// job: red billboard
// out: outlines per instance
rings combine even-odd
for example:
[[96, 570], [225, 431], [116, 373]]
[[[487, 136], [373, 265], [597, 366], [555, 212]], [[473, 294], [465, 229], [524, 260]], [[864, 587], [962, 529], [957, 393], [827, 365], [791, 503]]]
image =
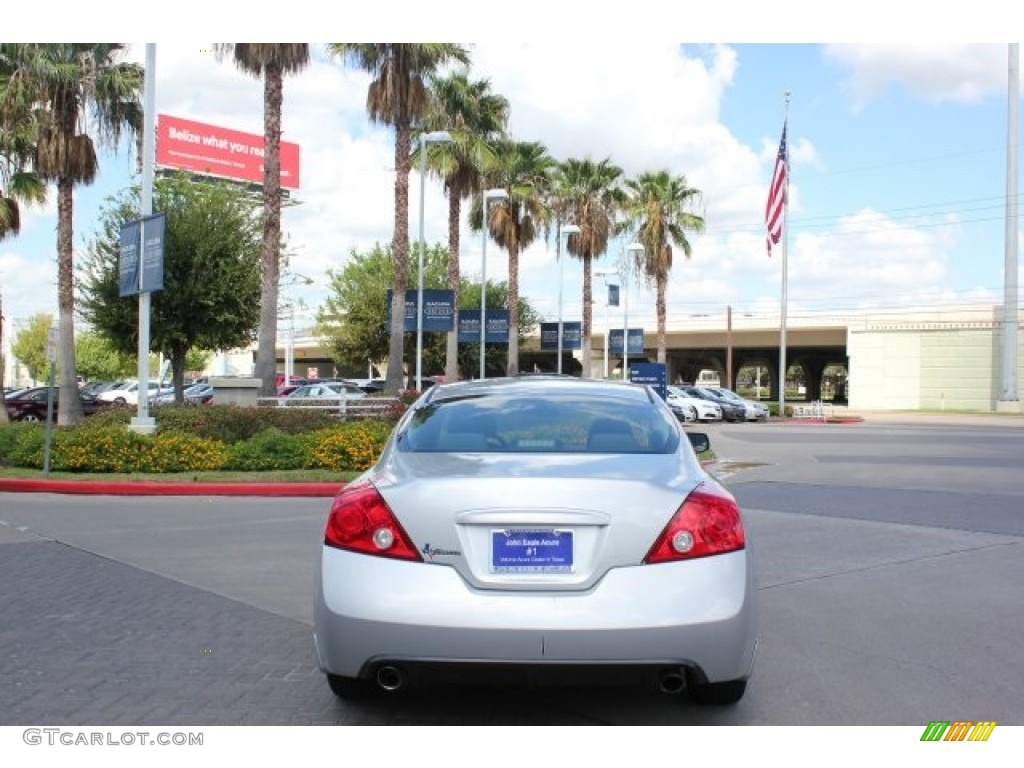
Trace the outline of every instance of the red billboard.
[[[264, 152], [264, 140], [261, 136], [160, 114], [157, 125], [156, 162], [158, 166], [184, 170], [233, 180], [262, 184], [264, 180], [263, 162]], [[297, 144], [280, 141], [280, 185], [287, 189], [299, 189], [299, 148]]]

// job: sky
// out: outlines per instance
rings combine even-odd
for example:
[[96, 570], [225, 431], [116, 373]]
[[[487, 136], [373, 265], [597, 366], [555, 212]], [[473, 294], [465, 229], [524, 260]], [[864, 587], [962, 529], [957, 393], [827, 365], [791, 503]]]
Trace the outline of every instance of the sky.
[[[630, 22], [614, 44], [607, 37], [619, 31], [610, 21], [598, 35], [543, 33], [533, 42], [469, 42], [472, 77], [485, 80], [510, 102], [509, 132], [516, 139], [542, 142], [555, 158], [609, 159], [629, 176], [666, 169], [702, 192], [699, 209], [707, 228], [690, 236], [690, 259], [677, 247], [666, 299], [670, 324], [692, 316], [725, 317], [726, 312], [777, 319], [782, 298], [782, 246], [766, 254], [764, 209], [783, 124], [787, 120], [791, 169], [785, 247], [787, 313], [838, 312], [864, 307], [888, 309], [1002, 302], [1007, 241], [1008, 43], [957, 44], [955, 27], [928, 37], [912, 33], [913, 24], [894, 25], [886, 35], [933, 42], [813, 42], [838, 37], [820, 19], [784, 44], [751, 32], [752, 19], [734, 29], [723, 16], [679, 33], [697, 39], [747, 39], [745, 43], [630, 42]], [[394, 131], [370, 123], [364, 110], [369, 75], [327, 58], [324, 43], [312, 43], [312, 65], [284, 82], [283, 138], [300, 146], [301, 187], [291, 194], [301, 204], [285, 209], [282, 226], [292, 251], [290, 272], [313, 280], [312, 285], [283, 285], [284, 300], [300, 302], [299, 326], [309, 324], [325, 295], [329, 270], [341, 270], [352, 252], [392, 241]], [[156, 45], [156, 113], [262, 135], [262, 83], [210, 52], [211, 43], [180, 43], [170, 37]], [[56, 190], [44, 208], [24, 209], [21, 236], [0, 242], [0, 293], [9, 333], [36, 313], [56, 313]], [[96, 183], [75, 190], [75, 253], [83, 253], [96, 233], [104, 199], [135, 182], [133, 149], [128, 142], [117, 151], [103, 151]], [[553, 236], [520, 255], [520, 291], [549, 321], [557, 319], [559, 270]], [[424, 184], [425, 240], [446, 243], [446, 204], [440, 182], [429, 176]], [[562, 277], [564, 320], [581, 319], [582, 282], [579, 261], [566, 259]], [[641, 282], [629, 284], [631, 325], [654, 326], [653, 295]], [[461, 265], [464, 276], [480, 278], [482, 236], [463, 227]], [[421, 180], [415, 169], [410, 176], [410, 236], [418, 238]], [[504, 279], [507, 254], [491, 241], [487, 248], [487, 278]], [[594, 266], [600, 270], [618, 267], [630, 238], [623, 237]], [[595, 330], [601, 327], [603, 291], [595, 279]], [[967, 39], [993, 39], [992, 29], [965, 28]], [[351, 35], [388, 29], [380, 19], [350, 31]], [[143, 63], [146, 44], [133, 42], [130, 58]], [[196, 36], [183, 21], [162, 33]], [[305, 30], [282, 26], [282, 33], [325, 31], [307, 22]], [[576, 22], [554, 18], [556, 30]], [[472, 40], [473, 25], [459, 31]]]

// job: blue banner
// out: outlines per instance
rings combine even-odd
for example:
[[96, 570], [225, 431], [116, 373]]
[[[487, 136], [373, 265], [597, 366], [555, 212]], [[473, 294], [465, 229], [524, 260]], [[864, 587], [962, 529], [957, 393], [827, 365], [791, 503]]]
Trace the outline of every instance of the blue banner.
[[137, 220], [123, 224], [120, 230], [119, 285], [119, 297], [125, 297], [135, 295], [139, 292], [139, 258], [140, 224]]
[[[644, 332], [642, 328], [629, 328], [629, 336], [628, 355], [642, 355], [644, 351]], [[623, 328], [614, 328], [609, 330], [609, 354], [623, 355]]]
[[[488, 309], [486, 313], [486, 334], [485, 343], [508, 343], [509, 335], [509, 324], [508, 309]], [[459, 324], [458, 343], [480, 343], [480, 309], [460, 309], [459, 314]]]
[[163, 290], [164, 266], [164, 245], [166, 222], [166, 217], [164, 213], [158, 213], [141, 219], [142, 254], [142, 265], [139, 291], [145, 293]]
[[[582, 323], [578, 321], [569, 322], [562, 321], [562, 350], [581, 350]], [[558, 351], [558, 323], [540, 323], [541, 335], [540, 350], [545, 351]]]
[[[453, 308], [454, 292], [448, 289], [424, 289], [423, 296], [423, 310], [422, 331], [427, 332], [447, 332], [453, 330]], [[405, 307], [404, 332], [417, 332], [417, 290], [406, 290], [405, 301]], [[386, 315], [388, 328], [390, 328], [392, 290], [388, 288], [387, 293]]]
[[664, 400], [667, 396], [666, 365], [662, 363], [631, 363], [629, 365], [629, 380], [635, 383], [650, 385]]

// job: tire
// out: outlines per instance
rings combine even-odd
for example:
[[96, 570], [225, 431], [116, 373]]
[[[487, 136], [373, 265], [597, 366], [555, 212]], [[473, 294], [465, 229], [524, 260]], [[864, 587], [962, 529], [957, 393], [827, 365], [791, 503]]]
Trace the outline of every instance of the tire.
[[23, 422], [41, 422], [43, 419], [36, 413], [32, 412], [28, 412], [23, 414], [19, 417], [18, 421]]
[[119, 406], [123, 406], [127, 404], [126, 398], [120, 396], [113, 399], [113, 404]]
[[687, 686], [687, 697], [695, 704], [709, 706], [729, 706], [738, 703], [744, 695], [747, 685], [747, 680], [734, 680], [715, 683], [707, 683]]
[[327, 682], [332, 692], [339, 698], [346, 700], [360, 700], [372, 697], [374, 689], [371, 683], [364, 679], [341, 676], [327, 673]]

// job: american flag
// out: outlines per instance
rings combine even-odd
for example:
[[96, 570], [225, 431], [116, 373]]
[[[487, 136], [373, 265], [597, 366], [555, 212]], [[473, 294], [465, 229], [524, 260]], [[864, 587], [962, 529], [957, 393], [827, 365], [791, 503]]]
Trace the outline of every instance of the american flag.
[[788, 169], [788, 162], [786, 137], [787, 121], [784, 125], [776, 161], [773, 172], [765, 214], [765, 219], [767, 230], [767, 250], [770, 258], [772, 245], [779, 243], [782, 233], [783, 213], [786, 202], [786, 180]]

